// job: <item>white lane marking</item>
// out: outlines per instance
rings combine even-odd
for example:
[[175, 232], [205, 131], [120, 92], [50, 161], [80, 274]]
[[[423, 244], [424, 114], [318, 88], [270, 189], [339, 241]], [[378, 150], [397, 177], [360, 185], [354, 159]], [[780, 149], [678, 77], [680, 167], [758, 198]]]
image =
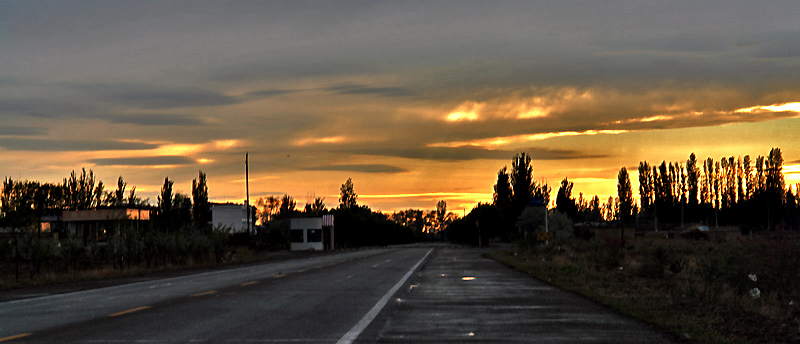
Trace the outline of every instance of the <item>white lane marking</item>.
[[373, 265], [372, 264], [372, 268], [375, 268], [379, 266], [387, 263], [391, 261], [391, 259], [388, 259], [383, 262]]
[[400, 288], [432, 251], [434, 249], [430, 249], [401, 279], [398, 283], [391, 288], [361, 320], [336, 343], [339, 344], [351, 344], [373, 320], [386, 304], [393, 294]]

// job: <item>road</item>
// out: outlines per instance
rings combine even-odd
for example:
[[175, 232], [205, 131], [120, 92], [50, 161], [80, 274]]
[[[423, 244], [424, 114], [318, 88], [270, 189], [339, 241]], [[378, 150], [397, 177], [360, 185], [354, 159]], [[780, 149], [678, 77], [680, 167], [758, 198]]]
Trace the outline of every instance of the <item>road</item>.
[[481, 257], [476, 249], [413, 247], [409, 248], [364, 250], [130, 284], [98, 289], [0, 303], [0, 341], [26, 343], [152, 343], [242, 342], [265, 343], [481, 342], [492, 343], [519, 342], [626, 342], [667, 342], [660, 335], [642, 325], [575, 296], [561, 291]]

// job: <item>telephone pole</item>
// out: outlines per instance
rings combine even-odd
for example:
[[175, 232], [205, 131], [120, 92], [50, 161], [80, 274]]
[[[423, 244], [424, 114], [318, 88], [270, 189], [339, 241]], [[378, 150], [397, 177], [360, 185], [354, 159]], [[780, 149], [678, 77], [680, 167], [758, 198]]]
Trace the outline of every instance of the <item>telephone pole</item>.
[[249, 202], [249, 152], [247, 152], [246, 155], [245, 165], [246, 169], [246, 196], [245, 205], [246, 209], [247, 233], [251, 235], [251, 218]]

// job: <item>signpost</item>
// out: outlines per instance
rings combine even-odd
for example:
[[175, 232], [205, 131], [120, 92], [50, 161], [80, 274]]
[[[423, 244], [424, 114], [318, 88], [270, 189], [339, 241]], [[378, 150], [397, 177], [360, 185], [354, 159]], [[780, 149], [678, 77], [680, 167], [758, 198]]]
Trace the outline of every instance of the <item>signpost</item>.
[[548, 215], [548, 210], [543, 197], [530, 197], [529, 202], [529, 206], [536, 207], [543, 207], [545, 212], [545, 233], [537, 233], [537, 240], [541, 241], [545, 241], [546, 246], [553, 238], [553, 234], [549, 232]]

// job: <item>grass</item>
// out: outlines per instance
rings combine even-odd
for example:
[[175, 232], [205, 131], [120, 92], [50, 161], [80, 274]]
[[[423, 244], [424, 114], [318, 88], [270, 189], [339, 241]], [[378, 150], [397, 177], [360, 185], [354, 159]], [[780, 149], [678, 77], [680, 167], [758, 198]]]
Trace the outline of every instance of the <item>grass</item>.
[[156, 273], [193, 269], [211, 268], [236, 264], [244, 264], [270, 260], [269, 256], [260, 255], [245, 246], [239, 246], [234, 249], [224, 262], [218, 263], [211, 260], [207, 260], [200, 263], [195, 263], [190, 261], [185, 264], [160, 265], [155, 267], [148, 268], [143, 265], [127, 266], [123, 269], [115, 268], [108, 265], [102, 265], [94, 268], [66, 271], [55, 271], [46, 269], [32, 278], [28, 278], [26, 267], [22, 267], [23, 271], [18, 279], [14, 277], [12, 264], [7, 265], [0, 276], [0, 291], [28, 287], [82, 281], [91, 281], [140, 276]]
[[[683, 239], [639, 238], [628, 242], [624, 248], [608, 242], [575, 240], [562, 241], [549, 247], [534, 245], [523, 245], [515, 249], [487, 253], [488, 257], [562, 289], [570, 291], [617, 310], [622, 313], [652, 324], [680, 338], [689, 338], [692, 343], [791, 343], [800, 342], [800, 311], [796, 304], [797, 291], [766, 292], [756, 301], [746, 293], [738, 292], [730, 276], [710, 274], [704, 262], [725, 252], [731, 252], [734, 257], [742, 248], [739, 243], [715, 243], [691, 241]], [[724, 269], [738, 271], [730, 262]]]

